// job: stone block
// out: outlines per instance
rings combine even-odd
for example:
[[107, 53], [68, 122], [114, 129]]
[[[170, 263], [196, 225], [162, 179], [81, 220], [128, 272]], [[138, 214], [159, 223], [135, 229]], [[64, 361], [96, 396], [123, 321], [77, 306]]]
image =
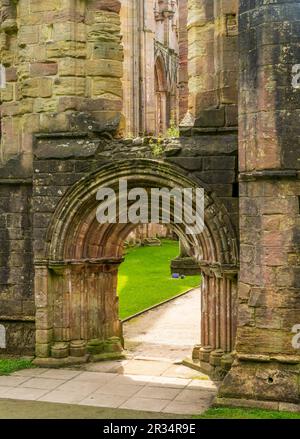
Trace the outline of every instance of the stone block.
[[225, 124], [225, 112], [224, 108], [219, 108], [221, 109], [214, 109], [202, 111], [198, 114], [195, 123], [195, 127], [223, 127]]
[[21, 85], [21, 92], [23, 97], [30, 97], [34, 98], [41, 97], [45, 98], [53, 96], [52, 95], [52, 88], [53, 82], [51, 78], [31, 78], [33, 79], [28, 79], [24, 81]]
[[100, 96], [103, 98], [111, 99], [122, 98], [123, 94], [122, 89], [122, 84], [119, 78], [110, 78], [100, 77], [98, 78], [93, 79], [92, 84], [92, 96]]
[[63, 76], [73, 77], [78, 76], [85, 76], [86, 72], [86, 61], [82, 59], [72, 58], [67, 56], [58, 60], [59, 72], [60, 77]]
[[32, 77], [41, 76], [52, 76], [57, 74], [58, 70], [58, 66], [56, 62], [49, 63], [45, 62], [46, 63], [39, 62], [37, 63], [32, 63], [30, 66], [30, 74]]
[[65, 96], [69, 95], [74, 96], [84, 96], [85, 94], [85, 86], [86, 88], [85, 80], [84, 78], [76, 77], [61, 77], [54, 80], [54, 85], [53, 90], [56, 96]]
[[35, 346], [35, 353], [37, 357], [45, 358], [49, 357], [50, 353], [50, 344], [47, 343], [43, 344], [37, 343]]
[[121, 78], [123, 74], [123, 69], [122, 62], [117, 60], [98, 59], [94, 60], [88, 60], [86, 63], [86, 74], [89, 76], [98, 76], [115, 78]]
[[36, 343], [41, 345], [42, 344], [47, 344], [51, 342], [53, 338], [53, 331], [52, 329], [50, 330], [37, 330], [36, 333]]

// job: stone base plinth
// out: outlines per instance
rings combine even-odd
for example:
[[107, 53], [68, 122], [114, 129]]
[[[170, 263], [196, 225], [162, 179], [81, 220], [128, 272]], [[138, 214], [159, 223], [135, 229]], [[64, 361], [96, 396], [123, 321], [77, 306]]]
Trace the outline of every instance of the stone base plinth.
[[189, 358], [185, 358], [182, 362], [182, 364], [197, 371], [207, 375], [213, 380], [219, 381], [223, 379], [226, 374], [226, 370], [222, 369], [221, 367], [217, 367], [212, 365], [209, 363], [202, 361]]
[[260, 406], [261, 402], [274, 402], [275, 405], [280, 402], [300, 405], [300, 387], [299, 383], [300, 373], [300, 364], [291, 364], [272, 360], [263, 362], [249, 361], [240, 361], [236, 360], [228, 374], [226, 376], [219, 390], [218, 397], [218, 401], [227, 405], [229, 400], [232, 405], [240, 405], [240, 400], [254, 401], [251, 406]]
[[114, 352], [108, 353], [104, 353], [93, 355], [90, 357], [89, 361], [97, 362], [102, 361], [112, 361], [117, 360], [126, 359], [126, 355], [121, 352]]
[[100, 361], [116, 360], [126, 358], [123, 353], [122, 340], [118, 337], [111, 337], [105, 340], [97, 339], [88, 340], [87, 344], [84, 340], [77, 340], [69, 342], [59, 342], [55, 343], [50, 346], [50, 343], [46, 344], [44, 350], [39, 352], [49, 354], [37, 356], [33, 363], [38, 366], [45, 367], [63, 367], [72, 365], [81, 364], [91, 361], [95, 362]]
[[222, 380], [226, 375], [230, 369], [233, 362], [233, 358], [232, 353], [224, 353], [224, 351], [220, 349], [214, 349], [210, 346], [195, 345], [192, 354], [192, 358], [187, 358], [183, 360], [183, 364], [198, 371], [208, 375], [211, 379], [216, 380]]
[[171, 272], [174, 273], [178, 273], [181, 275], [190, 276], [197, 275], [201, 273], [201, 270], [199, 266], [193, 258], [189, 257], [185, 257], [181, 258], [176, 258], [171, 261]]
[[45, 358], [35, 358], [32, 363], [36, 366], [40, 367], [55, 368], [65, 367], [87, 363], [89, 360], [89, 355], [86, 355], [82, 357], [76, 357], [56, 358], [51, 357]]
[[274, 401], [254, 400], [250, 399], [249, 400], [236, 398], [222, 398], [216, 397], [213, 403], [213, 407], [228, 407], [251, 408], [257, 408], [267, 410], [289, 411], [292, 412], [300, 412], [300, 404], [286, 403], [282, 402]]

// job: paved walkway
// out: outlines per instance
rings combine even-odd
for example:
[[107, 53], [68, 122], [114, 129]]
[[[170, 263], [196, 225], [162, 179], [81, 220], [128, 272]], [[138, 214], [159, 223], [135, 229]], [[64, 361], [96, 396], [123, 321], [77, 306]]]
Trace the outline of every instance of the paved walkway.
[[[93, 365], [97, 372], [76, 370], [58, 369], [60, 370], [36, 369], [25, 370], [14, 373], [10, 376], [0, 377], [0, 398], [75, 404], [100, 407], [140, 410], [153, 412], [185, 414], [200, 414], [208, 408], [216, 392], [216, 385], [200, 376], [195, 380], [198, 374], [182, 366], [173, 366], [169, 363], [164, 363], [151, 361], [135, 360], [124, 364], [119, 364], [119, 370], [116, 364], [111, 365], [117, 372], [100, 372], [100, 365]], [[187, 378], [178, 378], [182, 373]], [[140, 374], [148, 370], [149, 375]], [[190, 372], [190, 378], [187, 377]]]
[[205, 375], [179, 364], [181, 360], [191, 353], [192, 346], [198, 342], [199, 330], [198, 313], [190, 312], [199, 306], [199, 291], [194, 291], [129, 322], [125, 326], [125, 336], [127, 337], [128, 359], [120, 361], [113, 361], [97, 363], [91, 363], [75, 368], [53, 370], [40, 368], [23, 370], [8, 376], [0, 376], [0, 398], [8, 399], [70, 404], [74, 405], [124, 409], [167, 414], [178, 414], [185, 415], [200, 414], [209, 407], [217, 391], [217, 385]]
[[125, 323], [123, 328], [124, 332], [125, 348], [135, 356], [140, 355], [149, 357], [166, 358], [170, 360], [179, 361], [190, 355], [194, 345], [200, 343], [200, 289], [195, 289], [189, 293], [167, 303]]

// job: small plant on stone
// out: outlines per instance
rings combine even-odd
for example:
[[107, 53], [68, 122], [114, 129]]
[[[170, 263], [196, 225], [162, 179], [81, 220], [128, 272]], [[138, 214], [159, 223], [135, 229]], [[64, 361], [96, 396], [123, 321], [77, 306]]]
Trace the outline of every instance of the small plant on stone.
[[166, 138], [178, 138], [180, 137], [180, 133], [179, 128], [176, 124], [173, 118], [170, 122], [170, 126], [166, 132]]
[[163, 144], [163, 139], [161, 136], [157, 137], [156, 142], [155, 142], [151, 139], [150, 143], [149, 141], [149, 145], [150, 145], [152, 150], [152, 154], [156, 157], [158, 157], [162, 155], [164, 151]]

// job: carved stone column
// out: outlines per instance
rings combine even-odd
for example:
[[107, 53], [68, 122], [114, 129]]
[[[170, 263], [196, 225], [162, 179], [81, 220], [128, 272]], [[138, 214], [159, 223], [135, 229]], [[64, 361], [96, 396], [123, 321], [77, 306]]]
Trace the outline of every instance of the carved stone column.
[[238, 268], [229, 266], [211, 265], [201, 265], [202, 276], [201, 289], [201, 344], [195, 348], [193, 354], [194, 360], [199, 360], [200, 369], [213, 376], [223, 376], [231, 364], [230, 355], [234, 347], [236, 332], [236, 311], [237, 281], [236, 277]]
[[35, 290], [36, 304], [36, 322], [37, 326], [36, 343], [36, 364], [54, 366], [61, 364], [70, 364], [87, 361], [89, 356], [99, 360], [103, 359], [120, 357], [122, 349], [122, 331], [118, 313], [118, 298], [116, 292], [118, 267], [121, 260], [74, 260], [68, 261], [36, 262]]

